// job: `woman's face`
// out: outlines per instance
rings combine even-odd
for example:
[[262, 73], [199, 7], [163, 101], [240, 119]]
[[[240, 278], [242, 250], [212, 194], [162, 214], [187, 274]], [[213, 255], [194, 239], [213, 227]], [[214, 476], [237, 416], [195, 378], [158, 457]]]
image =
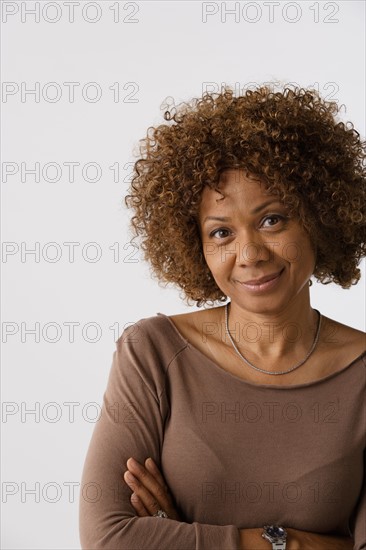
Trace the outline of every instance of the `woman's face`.
[[202, 243], [205, 259], [215, 281], [224, 294], [230, 297], [232, 302], [249, 311], [259, 313], [274, 313], [282, 311], [292, 300], [299, 300], [308, 295], [308, 282], [314, 270], [315, 264], [315, 255], [308, 235], [296, 219], [288, 217], [285, 207], [275, 195], [268, 195], [262, 183], [247, 178], [242, 170], [231, 169], [222, 173], [219, 187], [225, 196], [205, 186], [199, 211], [199, 221]]

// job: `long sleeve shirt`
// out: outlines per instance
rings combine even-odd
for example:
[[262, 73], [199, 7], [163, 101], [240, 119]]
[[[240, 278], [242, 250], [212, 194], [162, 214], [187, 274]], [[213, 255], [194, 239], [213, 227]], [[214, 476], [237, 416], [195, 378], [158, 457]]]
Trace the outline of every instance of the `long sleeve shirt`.
[[[183, 337], [168, 316], [159, 314], [141, 320], [123, 331], [116, 344], [100, 417], [95, 426], [85, 460], [80, 493], [80, 540], [83, 549], [137, 550], [234, 550], [240, 548], [239, 528], [258, 528], [271, 523], [320, 534], [353, 536], [355, 550], [366, 549], [365, 438], [366, 429], [365, 400], [366, 376], [366, 352], [341, 369], [321, 379], [297, 385], [276, 385], [256, 384], [242, 379], [221, 368]], [[152, 457], [163, 474], [183, 521], [153, 517], [138, 517], [130, 501], [131, 491], [123, 478], [129, 456], [143, 464], [146, 458]]]

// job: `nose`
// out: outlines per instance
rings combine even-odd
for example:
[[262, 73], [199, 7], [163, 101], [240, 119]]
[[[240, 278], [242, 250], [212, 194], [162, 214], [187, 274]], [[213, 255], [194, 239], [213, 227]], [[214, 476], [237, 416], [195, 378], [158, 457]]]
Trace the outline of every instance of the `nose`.
[[254, 265], [263, 261], [269, 261], [271, 257], [272, 248], [269, 243], [264, 240], [258, 232], [252, 232], [242, 231], [238, 236], [234, 243], [230, 243], [235, 245], [235, 261], [238, 266]]

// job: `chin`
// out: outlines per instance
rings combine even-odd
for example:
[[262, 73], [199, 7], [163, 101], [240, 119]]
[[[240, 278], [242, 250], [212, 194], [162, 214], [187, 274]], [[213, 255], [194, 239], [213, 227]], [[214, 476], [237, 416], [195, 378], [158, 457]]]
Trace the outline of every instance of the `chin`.
[[236, 297], [233, 295], [231, 299], [234, 304], [245, 310], [249, 311], [253, 313], [264, 314], [276, 314], [282, 312], [291, 299], [289, 296], [288, 300], [276, 298], [272, 298], [267, 295], [258, 296], [252, 297], [247, 298], [242, 296]]

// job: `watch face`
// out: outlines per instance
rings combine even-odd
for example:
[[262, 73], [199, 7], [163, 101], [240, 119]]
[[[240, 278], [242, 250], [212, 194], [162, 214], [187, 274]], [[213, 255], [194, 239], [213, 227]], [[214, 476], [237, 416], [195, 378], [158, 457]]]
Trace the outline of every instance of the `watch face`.
[[268, 538], [271, 542], [275, 542], [277, 540], [282, 540], [282, 541], [286, 540], [287, 536], [287, 531], [283, 528], [279, 526], [275, 525], [268, 525], [264, 527], [265, 534], [266, 533], [268, 537]]

